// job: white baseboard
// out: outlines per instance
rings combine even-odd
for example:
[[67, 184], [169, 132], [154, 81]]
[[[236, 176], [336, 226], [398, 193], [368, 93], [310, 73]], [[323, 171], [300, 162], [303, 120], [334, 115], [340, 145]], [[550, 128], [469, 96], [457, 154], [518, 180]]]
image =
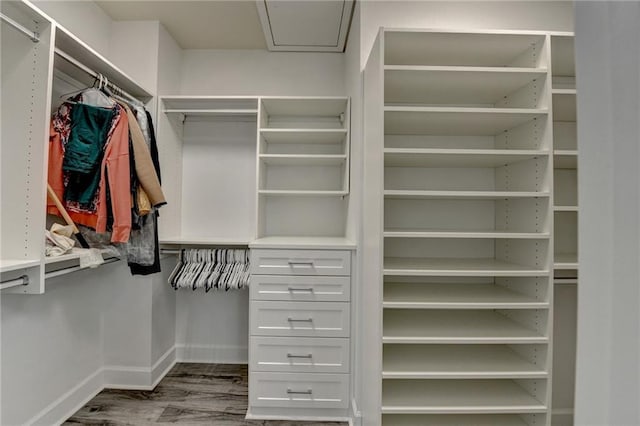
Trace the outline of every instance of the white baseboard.
[[352, 426], [361, 426], [362, 424], [362, 413], [358, 410], [357, 403], [355, 398], [351, 398], [351, 417], [349, 421], [349, 425]]
[[104, 366], [104, 387], [111, 389], [152, 390], [176, 362], [176, 349], [175, 345], [162, 355], [156, 363], [151, 367], [106, 366]]
[[248, 348], [240, 346], [199, 345], [192, 345], [178, 344], [176, 347], [176, 356], [177, 362], [198, 363], [242, 364], [248, 364]]
[[48, 426], [61, 424], [100, 392], [105, 387], [103, 386], [104, 380], [103, 369], [101, 368], [86, 378], [77, 385], [57, 399], [26, 423], [29, 425], [39, 425]]

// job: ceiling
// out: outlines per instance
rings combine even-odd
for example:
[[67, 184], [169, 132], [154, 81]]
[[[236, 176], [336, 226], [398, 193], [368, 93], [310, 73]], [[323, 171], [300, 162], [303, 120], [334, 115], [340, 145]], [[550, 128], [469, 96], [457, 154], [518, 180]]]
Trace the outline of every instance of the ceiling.
[[265, 36], [261, 25], [255, 0], [225, 0], [193, 1], [188, 0], [176, 1], [150, 0], [127, 1], [117, 0], [100, 0], [96, 3], [114, 20], [120, 21], [143, 20], [156, 20], [161, 22], [183, 49], [266, 49]]
[[310, 51], [343, 52], [351, 20], [354, 0], [172, 0], [96, 0], [97, 4], [115, 21], [160, 21], [183, 49], [268, 49], [274, 51]]

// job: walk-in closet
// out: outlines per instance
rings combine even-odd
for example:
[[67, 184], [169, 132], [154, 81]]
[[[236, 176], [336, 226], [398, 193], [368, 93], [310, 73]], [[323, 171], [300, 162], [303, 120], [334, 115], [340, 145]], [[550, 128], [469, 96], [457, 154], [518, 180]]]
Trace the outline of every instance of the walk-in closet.
[[547, 425], [639, 425], [640, 319], [638, 131], [640, 2], [500, 1], [239, 0], [223, 1], [8, 0], [0, 2], [1, 49], [0, 170], [0, 425], [150, 424], [307, 426]]

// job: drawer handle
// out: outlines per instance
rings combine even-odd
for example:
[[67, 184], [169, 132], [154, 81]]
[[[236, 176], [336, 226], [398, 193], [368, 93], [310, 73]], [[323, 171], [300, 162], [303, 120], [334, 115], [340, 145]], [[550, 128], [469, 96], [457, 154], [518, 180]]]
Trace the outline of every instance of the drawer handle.
[[288, 291], [291, 292], [307, 292], [312, 293], [314, 292], [313, 288], [300, 288], [288, 287]]
[[312, 389], [309, 389], [305, 391], [296, 391], [289, 388], [287, 390], [287, 394], [299, 394], [308, 395], [312, 395]]
[[311, 318], [301, 319], [291, 318], [293, 317], [288, 317], [287, 320], [289, 322], [311, 322], [314, 320]]
[[296, 355], [289, 353], [287, 353], [287, 358], [303, 358], [310, 359], [312, 358], [312, 354], [300, 355]]
[[297, 265], [306, 265], [310, 267], [313, 267], [314, 265], [314, 261], [312, 260], [294, 260], [290, 259], [289, 261], [288, 259], [288, 264], [293, 267]]

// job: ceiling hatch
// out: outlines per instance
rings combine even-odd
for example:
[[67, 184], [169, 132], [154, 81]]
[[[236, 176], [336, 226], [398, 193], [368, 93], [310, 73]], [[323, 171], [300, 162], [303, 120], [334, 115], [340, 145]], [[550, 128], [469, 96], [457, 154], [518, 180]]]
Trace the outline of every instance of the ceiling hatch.
[[350, 24], [354, 0], [256, 0], [258, 11], [269, 50], [276, 51], [288, 51], [343, 52]]

